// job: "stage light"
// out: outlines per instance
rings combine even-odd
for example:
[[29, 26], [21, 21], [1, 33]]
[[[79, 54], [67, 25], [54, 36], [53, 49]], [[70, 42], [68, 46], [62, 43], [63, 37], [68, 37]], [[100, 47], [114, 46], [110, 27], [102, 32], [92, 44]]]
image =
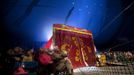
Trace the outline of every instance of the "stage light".
[[52, 36], [52, 31], [53, 33], [52, 26], [54, 24], [49, 25], [47, 27], [47, 24], [44, 28], [43, 35], [43, 39], [44, 41], [48, 41]]

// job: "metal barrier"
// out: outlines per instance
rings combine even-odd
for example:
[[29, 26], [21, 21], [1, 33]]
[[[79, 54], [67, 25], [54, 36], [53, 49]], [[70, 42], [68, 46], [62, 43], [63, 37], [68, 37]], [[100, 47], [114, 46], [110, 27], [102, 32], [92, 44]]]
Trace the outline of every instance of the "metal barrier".
[[134, 75], [134, 65], [128, 65], [124, 66], [112, 66], [98, 67], [89, 67], [81, 68], [77, 69], [79, 70], [79, 72], [75, 72], [75, 75]]

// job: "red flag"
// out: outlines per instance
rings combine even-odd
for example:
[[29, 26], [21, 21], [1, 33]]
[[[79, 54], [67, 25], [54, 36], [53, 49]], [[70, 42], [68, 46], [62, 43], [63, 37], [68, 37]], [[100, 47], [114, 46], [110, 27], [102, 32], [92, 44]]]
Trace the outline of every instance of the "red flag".
[[52, 37], [51, 37], [48, 42], [44, 45], [44, 48], [50, 48], [52, 44]]

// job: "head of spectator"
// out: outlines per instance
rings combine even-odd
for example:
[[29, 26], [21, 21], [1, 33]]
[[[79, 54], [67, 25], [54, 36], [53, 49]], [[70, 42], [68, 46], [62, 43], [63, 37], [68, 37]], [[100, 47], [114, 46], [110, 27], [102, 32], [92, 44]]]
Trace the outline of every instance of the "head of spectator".
[[13, 49], [9, 49], [7, 52], [8, 55], [13, 55], [14, 53]]
[[23, 53], [23, 49], [19, 47], [15, 47], [14, 49], [14, 53], [17, 54], [22, 54]]
[[40, 54], [47, 54], [48, 53], [48, 49], [46, 48], [40, 48], [39, 50]]
[[32, 53], [29, 49], [26, 53], [27, 56], [31, 56], [32, 54]]

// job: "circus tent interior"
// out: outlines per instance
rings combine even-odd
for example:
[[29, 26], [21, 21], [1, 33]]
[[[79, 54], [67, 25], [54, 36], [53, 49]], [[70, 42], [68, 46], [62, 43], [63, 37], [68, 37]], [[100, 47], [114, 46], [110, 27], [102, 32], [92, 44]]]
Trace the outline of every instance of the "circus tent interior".
[[[133, 69], [134, 59], [132, 58], [134, 55], [134, 17], [134, 0], [2, 0], [0, 3], [0, 75], [4, 72], [5, 73], [9, 73], [13, 72], [15, 65], [20, 65], [20, 63], [13, 62], [8, 62], [7, 58], [14, 57], [14, 56], [16, 48], [20, 50], [25, 53], [29, 50], [33, 52], [38, 53], [41, 48], [51, 50], [56, 46], [62, 51], [67, 51], [68, 57], [72, 64], [75, 72], [88, 71], [97, 73], [101, 72], [106, 71], [106, 73], [116, 73], [113, 71], [119, 71], [118, 73], [122, 73], [125, 74], [130, 73], [133, 75], [134, 67]], [[115, 68], [111, 67], [103, 67], [106, 66], [118, 64], [122, 66], [123, 65], [124, 67]], [[106, 60], [106, 57], [102, 55], [110, 54], [111, 52], [111, 60]], [[122, 59], [118, 58], [118, 60], [112, 57], [117, 57], [121, 54], [125, 54]], [[22, 58], [17, 58], [15, 57], [15, 61], [23, 61]], [[120, 71], [120, 69], [129, 68], [129, 70]], [[33, 63], [36, 64], [34, 67], [38, 65], [34, 61], [31, 66], [33, 67]], [[101, 56], [105, 59], [99, 60]], [[80, 68], [85, 67], [85, 70]], [[99, 64], [102, 67], [98, 67]], [[100, 61], [103, 62], [101, 65]], [[15, 64], [11, 66], [10, 64]], [[132, 65], [130, 66], [128, 68], [128, 65]], [[20, 56], [21, 55], [15, 55]], [[131, 61], [130, 59], [131, 56]]]

